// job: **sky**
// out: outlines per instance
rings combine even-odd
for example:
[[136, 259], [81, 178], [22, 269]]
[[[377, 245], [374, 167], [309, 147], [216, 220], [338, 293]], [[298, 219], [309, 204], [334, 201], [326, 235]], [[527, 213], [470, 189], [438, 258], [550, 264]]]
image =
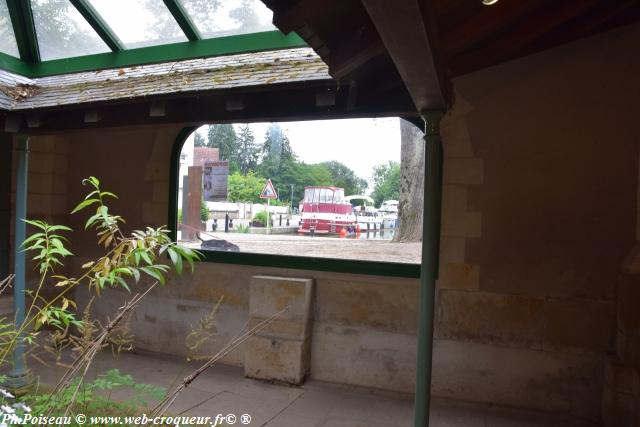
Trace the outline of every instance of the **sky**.
[[[373, 166], [390, 161], [400, 162], [400, 118], [376, 118], [374, 119], [351, 119], [286, 122], [279, 122], [284, 133], [288, 136], [293, 151], [298, 155], [299, 159], [307, 163], [317, 163], [326, 161], [337, 160], [350, 168], [360, 177], [369, 181], [369, 193], [372, 189], [373, 185], [371, 178]], [[255, 123], [249, 125], [258, 144], [262, 143], [270, 123]], [[207, 125], [197, 130], [207, 140]], [[236, 132], [242, 124], [236, 124]]]

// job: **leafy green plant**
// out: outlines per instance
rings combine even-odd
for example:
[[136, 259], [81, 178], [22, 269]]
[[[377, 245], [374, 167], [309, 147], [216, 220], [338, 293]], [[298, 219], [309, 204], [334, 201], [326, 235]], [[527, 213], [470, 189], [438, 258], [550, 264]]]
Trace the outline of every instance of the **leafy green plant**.
[[265, 211], [261, 211], [255, 214], [253, 220], [259, 222], [264, 226], [267, 224], [267, 212]]
[[161, 400], [167, 391], [163, 388], [148, 384], [138, 384], [131, 375], [122, 373], [117, 369], [112, 369], [98, 376], [95, 380], [83, 383], [77, 397], [73, 395], [74, 386], [79, 385], [80, 377], [74, 380], [71, 387], [64, 390], [52, 397], [48, 394], [38, 394], [27, 396], [23, 399], [25, 403], [31, 406], [32, 411], [39, 414], [56, 413], [72, 405], [76, 411], [91, 413], [93, 409], [105, 407], [111, 403], [111, 393], [116, 390], [128, 389], [133, 391], [133, 395], [127, 398], [127, 403], [121, 403], [121, 406], [128, 406], [132, 409], [136, 409], [141, 406], [147, 406], [151, 400]]
[[246, 234], [250, 233], [250, 226], [245, 224], [238, 224], [236, 231], [240, 233]]
[[[127, 328], [128, 320], [137, 303], [156, 286], [165, 284], [167, 275], [171, 270], [180, 275], [187, 264], [193, 272], [195, 262], [202, 257], [198, 252], [172, 242], [165, 227], [148, 227], [125, 234], [119, 226], [125, 222], [123, 218], [110, 212], [107, 201], [118, 197], [114, 194], [101, 189], [99, 179], [90, 177], [82, 181], [90, 190], [85, 198], [73, 209], [72, 214], [91, 209], [91, 213], [83, 228], [95, 231], [98, 245], [103, 248], [104, 254], [83, 264], [78, 275], [70, 276], [62, 274], [66, 258], [74, 256], [67, 247], [68, 241], [64, 234], [72, 231], [68, 226], [52, 225], [40, 220], [26, 220], [36, 231], [23, 242], [22, 249], [33, 254], [32, 258], [40, 275], [36, 289], [30, 292], [31, 300], [21, 326], [16, 328], [10, 319], [0, 319], [0, 367], [8, 363], [8, 356], [16, 347], [18, 340], [23, 340], [29, 345], [28, 353], [39, 345], [35, 338], [40, 334], [47, 334], [43, 348], [58, 352], [69, 346], [75, 351], [77, 357], [55, 388], [46, 398], [46, 407], [39, 407], [45, 400], [36, 396], [31, 396], [34, 407], [50, 413], [64, 411], [65, 416], [76, 405], [90, 402], [101, 402], [95, 395], [96, 390], [127, 384], [139, 393], [157, 391], [135, 384], [133, 379], [113, 371], [93, 382], [86, 382], [85, 377], [96, 353], [108, 345], [121, 350], [131, 338]], [[146, 290], [136, 294], [120, 308], [105, 326], [91, 320], [87, 308], [82, 319], [78, 319], [73, 294], [78, 287], [84, 286], [97, 296], [106, 288], [119, 288], [130, 292], [133, 284]], [[4, 289], [9, 278], [0, 282], [0, 290]]]
[[205, 199], [201, 199], [200, 214], [201, 220], [202, 222], [206, 222], [209, 218], [209, 212], [207, 204], [204, 200]]

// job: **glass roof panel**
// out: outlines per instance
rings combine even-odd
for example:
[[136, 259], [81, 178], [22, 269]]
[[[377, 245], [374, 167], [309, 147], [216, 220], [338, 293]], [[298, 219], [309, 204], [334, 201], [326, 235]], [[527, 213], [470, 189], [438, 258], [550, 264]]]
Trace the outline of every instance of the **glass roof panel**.
[[31, 0], [32, 9], [40, 53], [42, 60], [50, 60], [98, 53], [109, 52], [109, 48], [100, 38], [82, 16], [68, 0]]
[[0, 52], [11, 55], [15, 57], [19, 57], [19, 54], [16, 41], [11, 22], [7, 5], [6, 0], [0, 0]]
[[259, 0], [179, 0], [188, 13], [195, 24], [204, 37], [208, 38], [276, 30], [278, 29], [272, 25], [272, 12]]
[[91, 4], [121, 40], [127, 48], [133, 48], [186, 41], [186, 37], [164, 4], [161, 0], [88, 0]]

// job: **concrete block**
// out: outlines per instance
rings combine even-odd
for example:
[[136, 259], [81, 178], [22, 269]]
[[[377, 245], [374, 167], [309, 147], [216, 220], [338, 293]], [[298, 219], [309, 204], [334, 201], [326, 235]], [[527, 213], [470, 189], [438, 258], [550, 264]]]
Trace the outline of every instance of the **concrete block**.
[[439, 294], [437, 311], [438, 337], [449, 339], [472, 340], [476, 342], [542, 349], [545, 326], [544, 317], [544, 299], [537, 298], [442, 289]]
[[472, 290], [478, 290], [479, 286], [479, 266], [474, 264], [459, 264], [445, 263], [440, 267], [439, 274], [439, 278], [437, 282], [438, 287], [445, 289]]
[[313, 280], [285, 277], [263, 276], [252, 276], [250, 286], [250, 297], [249, 312], [251, 317], [264, 319], [272, 316], [286, 308], [287, 310], [278, 317], [281, 320], [287, 320], [306, 321], [311, 316], [311, 305], [313, 286]]
[[442, 235], [449, 237], [458, 237], [477, 238], [481, 237], [482, 231], [482, 212], [466, 212], [444, 211], [442, 217]]
[[482, 159], [474, 158], [446, 158], [444, 164], [444, 175], [443, 182], [446, 184], [455, 184], [478, 185], [483, 184], [484, 174], [484, 163]]
[[615, 327], [615, 303], [608, 301], [600, 301], [585, 299], [572, 299], [570, 300], [551, 300], [547, 302], [545, 310], [546, 326], [546, 333], [545, 342], [553, 346], [562, 347], [579, 347], [606, 350], [612, 346]]
[[245, 376], [258, 379], [283, 382], [296, 385], [302, 384], [309, 371], [310, 345], [310, 340], [286, 340], [254, 335], [246, 343], [244, 368]]

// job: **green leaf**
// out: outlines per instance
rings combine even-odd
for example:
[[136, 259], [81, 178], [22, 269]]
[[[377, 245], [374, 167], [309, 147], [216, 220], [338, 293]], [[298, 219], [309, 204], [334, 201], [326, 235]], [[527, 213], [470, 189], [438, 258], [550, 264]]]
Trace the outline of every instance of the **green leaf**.
[[31, 220], [23, 219], [24, 222], [28, 224], [38, 228], [42, 230], [46, 230], [47, 226], [48, 225], [44, 222], [39, 220]]
[[159, 282], [164, 285], [165, 281], [163, 274], [154, 267], [141, 267], [140, 269], [148, 275], [154, 278]]
[[183, 266], [182, 259], [182, 257], [172, 248], [168, 248], [168, 252], [173, 263], [174, 263], [176, 272], [179, 275], [181, 275]]
[[107, 196], [118, 199], [118, 196], [113, 193], [106, 191], [102, 192], [99, 194], [103, 197]]
[[95, 203], [101, 202], [97, 199], [87, 199], [77, 205], [71, 212], [71, 214], [77, 213], [79, 211]]
[[103, 216], [99, 213], [96, 213], [96, 214], [90, 217], [85, 224], [85, 230], [89, 228], [92, 225], [99, 219]]
[[136, 282], [139, 282], [140, 278], [140, 273], [137, 268], [132, 268], [130, 269], [134, 277]]

